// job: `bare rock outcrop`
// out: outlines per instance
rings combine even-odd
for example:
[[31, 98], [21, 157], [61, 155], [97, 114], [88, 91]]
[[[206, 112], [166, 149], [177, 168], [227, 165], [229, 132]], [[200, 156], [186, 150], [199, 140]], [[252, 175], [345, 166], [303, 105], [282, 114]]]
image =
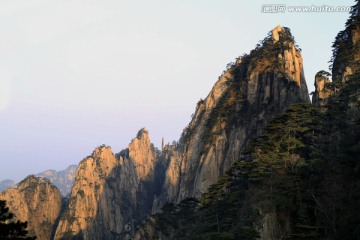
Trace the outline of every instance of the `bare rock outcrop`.
[[86, 230], [91, 228], [93, 223], [92, 221], [97, 215], [100, 210], [106, 211], [107, 209], [99, 209], [99, 202], [103, 196], [105, 189], [106, 178], [110, 175], [115, 167], [119, 164], [112, 152], [110, 147], [102, 146], [96, 149], [95, 149], [91, 156], [88, 157], [81, 161], [75, 176], [75, 182], [71, 194], [68, 208], [61, 218], [56, 231], [55, 239], [67, 238], [71, 239], [71, 237], [83, 234], [86, 238], [87, 232]]
[[313, 92], [312, 99], [312, 104], [320, 106], [320, 105], [324, 105], [326, 104], [329, 97], [334, 94], [334, 90], [329, 87], [329, 85], [331, 82], [329, 78], [330, 74], [324, 71], [321, 71], [316, 74], [315, 79], [315, 91]]
[[286, 110], [289, 105], [296, 102], [310, 102], [303, 71], [303, 63], [300, 50], [296, 45], [289, 29], [278, 26], [249, 54], [240, 57], [221, 75], [209, 94], [205, 99], [198, 102], [192, 120], [184, 130], [178, 143], [163, 146], [161, 152], [152, 145], [147, 129], [141, 129], [126, 149], [117, 154], [113, 153], [110, 147], [100, 146], [88, 157], [81, 161], [76, 172], [71, 194], [59, 219], [55, 234], [55, 239], [130, 239], [139, 225], [153, 213], [159, 212], [165, 202], [177, 203], [188, 197], [199, 197], [227, 171], [235, 161], [242, 157], [241, 153], [245, 150], [250, 139], [261, 133], [268, 123], [275, 115]]
[[147, 130], [144, 128], [138, 132], [137, 137], [132, 140], [128, 147], [129, 154], [129, 158], [134, 161], [134, 162], [139, 180], [145, 180], [149, 178], [154, 175], [155, 161], [157, 156], [154, 153], [154, 148], [150, 141], [149, 135]]
[[61, 171], [49, 170], [47, 170], [43, 172], [36, 174], [36, 176], [43, 177], [49, 179], [60, 191], [63, 196], [65, 196], [69, 194], [73, 185], [76, 171], [77, 169], [77, 165], [72, 165]]
[[29, 176], [18, 184], [17, 187], [8, 189], [0, 193], [0, 200], [6, 200], [10, 211], [14, 214], [17, 219], [28, 222], [28, 228], [30, 235], [35, 234], [39, 240], [46, 240], [51, 239], [52, 231], [61, 210], [62, 203], [60, 191], [46, 179], [33, 176]]
[[[261, 46], [259, 46], [248, 55], [242, 57], [227, 70], [223, 74], [216, 83], [206, 99], [198, 103], [193, 119], [184, 131], [181, 139], [179, 152], [181, 161], [178, 183], [174, 185], [174, 191], [178, 188], [177, 202], [187, 197], [198, 197], [207, 190], [210, 185], [215, 183], [224, 172], [229, 169], [232, 163], [240, 157], [240, 153], [245, 149], [250, 138], [262, 132], [262, 130], [275, 115], [284, 111], [291, 104], [297, 102], [310, 102], [303, 69], [303, 62], [300, 51], [296, 46], [289, 29], [277, 26], [263, 42]], [[164, 182], [170, 182], [169, 175]], [[179, 162], [176, 157], [172, 161]]]
[[151, 214], [153, 198], [155, 193], [154, 188], [154, 175], [158, 154], [150, 141], [149, 135], [147, 129], [141, 129], [136, 137], [131, 142], [128, 148], [122, 151], [115, 156], [110, 147], [101, 146], [93, 151], [92, 155], [81, 161], [75, 176], [75, 182], [70, 196], [68, 208], [62, 215], [56, 231], [55, 239], [72, 239], [76, 238], [85, 239], [127, 239], [133, 234], [134, 226]]
[[360, 70], [360, 29], [357, 18], [359, 18], [359, 12], [353, 12], [352, 15], [346, 24], [346, 29], [338, 34], [336, 38], [334, 43], [332, 73], [333, 81], [339, 81], [343, 82], [347, 81], [350, 76]]

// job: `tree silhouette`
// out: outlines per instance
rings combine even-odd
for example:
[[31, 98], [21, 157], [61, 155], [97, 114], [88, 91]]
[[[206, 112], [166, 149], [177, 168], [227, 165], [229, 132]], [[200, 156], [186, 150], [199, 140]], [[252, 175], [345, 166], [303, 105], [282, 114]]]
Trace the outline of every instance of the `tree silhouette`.
[[27, 226], [27, 222], [22, 222], [18, 220], [16, 221], [13, 219], [14, 215], [10, 212], [8, 207], [6, 207], [6, 201], [0, 200], [0, 239], [5, 240], [13, 240], [17, 239], [32, 240], [36, 239], [36, 237], [27, 237], [28, 231], [26, 230]]

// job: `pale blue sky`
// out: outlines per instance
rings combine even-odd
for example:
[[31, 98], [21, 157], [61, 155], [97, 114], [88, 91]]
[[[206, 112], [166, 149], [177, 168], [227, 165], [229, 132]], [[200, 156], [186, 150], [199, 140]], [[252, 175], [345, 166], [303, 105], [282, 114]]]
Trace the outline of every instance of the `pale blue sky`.
[[302, 49], [308, 87], [312, 92], [314, 74], [319, 70], [328, 68], [328, 62], [331, 56], [331, 45], [337, 33], [344, 28], [344, 23], [348, 17], [348, 13], [261, 13], [261, 5], [271, 3], [285, 3], [289, 5], [311, 5], [348, 6], [353, 5], [353, 0], [334, 1], [305, 0], [301, 1], [255, 0], [250, 1], [232, 0], [136, 1], [102, 0], [0, 0], [0, 180], [10, 178], [19, 181], [27, 175], [49, 169], [61, 169], [78, 162], [91, 153], [94, 148], [104, 143], [111, 146], [116, 153], [125, 148], [140, 128], [146, 126], [155, 145], [159, 146], [163, 135], [166, 141], [177, 140], [188, 122], [198, 100], [205, 97], [227, 64], [240, 55], [248, 52], [278, 24], [291, 28], [297, 42]]

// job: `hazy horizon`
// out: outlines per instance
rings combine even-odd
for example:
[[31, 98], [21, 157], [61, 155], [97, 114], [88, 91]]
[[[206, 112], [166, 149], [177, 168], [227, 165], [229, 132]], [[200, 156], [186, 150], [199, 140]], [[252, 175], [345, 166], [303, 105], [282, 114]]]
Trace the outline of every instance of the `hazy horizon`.
[[[309, 12], [262, 13], [261, 8], [269, 2], [256, 0], [246, 4], [236, 0], [218, 1], [141, 1], [52, 1], [39, 0], [27, 1], [10, 1], [0, 0], [0, 92], [0, 168], [0, 180], [10, 179], [19, 181], [30, 174], [36, 174], [48, 169], [62, 170], [72, 164], [77, 164], [92, 152], [94, 148], [103, 144], [111, 146], [115, 154], [126, 147], [141, 128], [146, 127], [155, 146], [159, 147], [163, 136], [166, 143], [178, 140], [182, 131], [189, 122], [198, 100], [206, 97], [228, 63], [244, 53], [248, 53], [277, 25], [289, 27], [302, 51], [306, 79], [309, 92], [314, 90], [314, 75], [320, 70], [328, 70], [332, 43], [338, 32], [343, 30], [349, 13]], [[340, 1], [331, 0], [320, 2], [313, 0], [296, 1], [290, 0], [285, 2], [289, 6], [309, 6], [313, 5], [346, 6], [355, 5], [353, 0]], [[271, 4], [283, 4], [284, 2], [274, 0]]]

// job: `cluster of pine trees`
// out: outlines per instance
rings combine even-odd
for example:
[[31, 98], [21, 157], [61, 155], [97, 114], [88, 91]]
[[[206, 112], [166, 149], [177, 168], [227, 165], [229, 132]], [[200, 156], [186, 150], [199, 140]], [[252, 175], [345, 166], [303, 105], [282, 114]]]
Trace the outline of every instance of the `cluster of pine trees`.
[[0, 239], [5, 240], [15, 240], [19, 239], [28, 240], [34, 240], [37, 238], [28, 236], [27, 226], [27, 222], [22, 222], [18, 220], [16, 222], [14, 219], [14, 215], [10, 212], [8, 207], [6, 207], [6, 201], [0, 200]]
[[[359, 50], [356, 44], [350, 48], [345, 46], [350, 44], [350, 32], [360, 28], [359, 1], [356, 1], [344, 31], [340, 32], [334, 43], [334, 67], [343, 71], [343, 66], [350, 65], [355, 66], [353, 74], [345, 82], [338, 80], [330, 83], [328, 87], [336, 87], [337, 91], [329, 99], [325, 106], [316, 106], [305, 103], [294, 104], [286, 112], [275, 117], [266, 129], [264, 135], [252, 140], [247, 151], [217, 183], [211, 186], [201, 199], [186, 199], [177, 205], [169, 204], [163, 207], [163, 212], [154, 216], [157, 228], [157, 237], [164, 236], [174, 239], [255, 239], [264, 234], [281, 239], [360, 239], [360, 125], [360, 71], [355, 67], [359, 65], [354, 55]], [[257, 230], [268, 228], [267, 234]]]
[[[293, 104], [285, 113], [278, 115], [266, 129], [266, 134], [253, 140], [245, 157], [236, 162], [233, 166], [216, 184], [212, 185], [199, 202], [195, 199], [186, 199], [178, 205], [167, 204], [163, 209], [163, 213], [155, 216], [160, 231], [166, 235], [176, 239], [256, 239], [260, 233], [256, 231], [260, 224], [272, 224], [274, 235], [290, 239], [356, 239], [360, 234], [360, 161], [360, 117], [351, 115], [349, 105], [359, 104], [360, 74], [351, 78], [341, 90], [339, 95], [333, 97], [329, 103], [330, 107], [319, 107], [304, 103]], [[269, 219], [270, 223], [265, 221], [263, 219]]]

